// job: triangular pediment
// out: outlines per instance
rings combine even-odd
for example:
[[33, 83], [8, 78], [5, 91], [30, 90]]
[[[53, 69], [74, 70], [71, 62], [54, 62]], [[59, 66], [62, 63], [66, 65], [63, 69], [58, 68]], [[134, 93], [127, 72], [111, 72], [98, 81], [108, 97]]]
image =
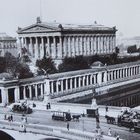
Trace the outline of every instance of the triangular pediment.
[[59, 29], [58, 28], [45, 25], [42, 25], [36, 24], [22, 29], [18, 32], [26, 33], [24, 32], [47, 32], [58, 31]]

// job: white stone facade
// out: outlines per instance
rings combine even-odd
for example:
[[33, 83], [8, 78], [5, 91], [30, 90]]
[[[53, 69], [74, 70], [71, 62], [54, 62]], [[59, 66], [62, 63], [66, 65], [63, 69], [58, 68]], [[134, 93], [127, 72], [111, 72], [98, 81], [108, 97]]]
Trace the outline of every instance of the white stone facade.
[[16, 38], [11, 37], [9, 36], [5, 33], [0, 33], [0, 56], [2, 56], [3, 57], [7, 51], [8, 52], [12, 54], [12, 55], [17, 57], [18, 52], [17, 49]]
[[117, 31], [115, 27], [107, 27], [100, 25], [96, 24], [90, 25], [76, 25], [66, 24], [64, 25], [56, 23], [48, 24], [50, 23], [44, 23], [40, 21], [37, 21], [37, 23], [27, 27], [23, 28], [19, 28], [17, 32], [19, 36], [20, 44], [20, 49], [25, 48], [27, 49], [27, 52], [34, 60], [43, 58], [43, 56], [50, 57], [55, 60], [61, 60], [65, 57], [73, 57], [81, 55], [85, 56], [89, 56], [97, 54], [102, 55], [108, 54], [112, 54], [115, 50], [116, 44], [116, 31]]

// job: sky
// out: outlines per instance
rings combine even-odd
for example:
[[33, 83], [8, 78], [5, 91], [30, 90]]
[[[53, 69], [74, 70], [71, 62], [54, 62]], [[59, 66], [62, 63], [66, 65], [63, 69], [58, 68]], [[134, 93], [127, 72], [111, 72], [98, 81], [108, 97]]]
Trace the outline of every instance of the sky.
[[[98, 24], [100, 24], [111, 27], [116, 26], [117, 30], [118, 28], [117, 35], [119, 37], [127, 37], [140, 36], [140, 0], [5, 0], [0, 0], [0, 32], [5, 32], [9, 35], [14, 36], [18, 36], [16, 32], [19, 26], [20, 27], [25, 27], [35, 23], [36, 21], [36, 17], [40, 16], [41, 15], [43, 23], [44, 22], [54, 22], [54, 21], [62, 23], [83, 24], [94, 24], [94, 21], [97, 21]], [[40, 5], [40, 1], [41, 1], [41, 7]]]

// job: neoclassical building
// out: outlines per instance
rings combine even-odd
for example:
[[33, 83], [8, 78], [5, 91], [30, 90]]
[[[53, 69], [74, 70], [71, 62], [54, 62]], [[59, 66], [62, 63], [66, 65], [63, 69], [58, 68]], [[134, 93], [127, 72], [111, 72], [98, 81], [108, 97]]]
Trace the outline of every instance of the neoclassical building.
[[96, 54], [102, 55], [107, 54], [111, 54], [115, 51], [116, 41], [116, 27], [108, 27], [95, 23], [91, 25], [81, 25], [65, 24], [51, 23], [47, 23], [41, 22], [40, 18], [37, 18], [37, 22], [34, 24], [30, 26], [23, 28], [18, 28], [17, 32], [19, 36], [20, 44], [20, 50], [22, 50], [22, 48], [26, 48], [28, 54], [34, 59], [41, 59], [43, 56], [50, 57], [55, 60], [61, 60], [65, 57], [73, 57], [81, 55], [86, 56], [90, 56]]
[[8, 52], [15, 56], [17, 56], [18, 53], [17, 48], [16, 42], [16, 38], [10, 36], [5, 33], [0, 33], [0, 56], [4, 56], [6, 52]]

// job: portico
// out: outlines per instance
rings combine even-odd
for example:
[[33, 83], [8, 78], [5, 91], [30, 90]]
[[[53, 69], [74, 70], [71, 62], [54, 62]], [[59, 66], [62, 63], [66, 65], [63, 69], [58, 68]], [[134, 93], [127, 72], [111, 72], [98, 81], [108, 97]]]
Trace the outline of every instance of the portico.
[[106, 27], [102, 25], [95, 24], [91, 25], [80, 25], [64, 24], [64, 25], [56, 23], [44, 23], [39, 20], [39, 22], [37, 19], [37, 23], [33, 25], [23, 28], [19, 28], [17, 32], [19, 36], [21, 50], [23, 47], [27, 49], [27, 53], [35, 59], [35, 60], [43, 58], [43, 56], [50, 57], [55, 60], [56, 59], [61, 60], [65, 57], [74, 57], [79, 55], [88, 56], [97, 54], [102, 55], [107, 54], [111, 54], [115, 51], [116, 43], [115, 45], [116, 35], [116, 31], [117, 31], [115, 27]]

